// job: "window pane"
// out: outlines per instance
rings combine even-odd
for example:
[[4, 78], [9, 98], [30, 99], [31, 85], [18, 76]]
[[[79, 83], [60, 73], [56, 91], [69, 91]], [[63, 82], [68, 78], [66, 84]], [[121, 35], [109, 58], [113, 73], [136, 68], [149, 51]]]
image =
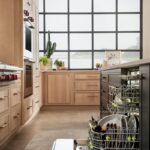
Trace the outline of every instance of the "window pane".
[[70, 0], [70, 12], [91, 12], [91, 0]]
[[87, 68], [85, 69], [90, 69], [92, 65], [92, 55], [91, 57], [92, 53], [90, 52], [71, 52], [70, 55], [70, 68], [73, 69], [82, 69]]
[[115, 31], [116, 28], [115, 15], [94, 15], [94, 30], [97, 31]]
[[103, 52], [94, 52], [94, 68], [96, 68], [96, 63], [103, 63], [103, 59], [105, 58], [105, 53]]
[[130, 14], [126, 15], [124, 14], [120, 14], [122, 15], [118, 15], [118, 30], [123, 31], [139, 31], [140, 29], [140, 15], [134, 14]]
[[39, 0], [39, 12], [43, 12], [43, 0]]
[[43, 22], [44, 24], [43, 19], [43, 15], [39, 15], [39, 31], [43, 31], [44, 27], [43, 29]]
[[44, 35], [43, 34], [39, 34], [39, 48], [40, 50], [44, 50]]
[[123, 49], [139, 49], [140, 45], [140, 34], [136, 33], [121, 33], [119, 34], [118, 35], [118, 47], [120, 50]]
[[139, 60], [140, 58], [140, 52], [121, 52], [121, 63], [124, 63], [132, 61]]
[[67, 0], [46, 0], [46, 12], [67, 12]]
[[94, 36], [94, 49], [99, 50], [107, 50], [111, 49], [109, 50], [116, 49], [115, 42], [116, 44], [116, 39], [114, 38], [116, 38], [115, 34], [109, 33], [105, 33], [103, 34], [99, 33], [95, 33]]
[[52, 58], [53, 62], [53, 67], [51, 68], [56, 68], [56, 65], [55, 67], [54, 63], [56, 59], [63, 61], [64, 61], [64, 64], [67, 69], [68, 65], [68, 53], [66, 52], [54, 52], [51, 58]]
[[46, 28], [47, 32], [48, 30], [53, 31], [67, 31], [67, 15], [46, 15]]
[[94, 0], [94, 11], [97, 12], [115, 12], [116, 8], [116, 0]]
[[73, 31], [91, 31], [91, 15], [70, 15], [70, 30]]
[[70, 49], [73, 50], [87, 50], [91, 49], [91, 34], [70, 34]]
[[121, 12], [139, 12], [140, 10], [140, 0], [118, 0], [118, 11]]
[[[68, 48], [68, 41], [67, 34], [60, 34], [54, 33], [56, 34], [51, 33], [50, 36], [52, 43], [55, 42], [56, 42], [56, 50], [67, 50]], [[48, 35], [47, 33], [46, 36], [46, 42], [47, 44]]]

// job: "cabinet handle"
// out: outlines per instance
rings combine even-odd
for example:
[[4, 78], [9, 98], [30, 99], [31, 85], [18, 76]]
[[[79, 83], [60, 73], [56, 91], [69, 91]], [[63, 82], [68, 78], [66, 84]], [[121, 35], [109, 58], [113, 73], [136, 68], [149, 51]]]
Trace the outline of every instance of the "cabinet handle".
[[104, 93], [106, 93], [106, 91], [104, 90], [101, 91]]
[[5, 123], [1, 126], [0, 125], [0, 129], [2, 129], [6, 127], [7, 127], [7, 125], [9, 124]]
[[39, 86], [35, 86], [35, 88], [41, 87]]
[[93, 95], [88, 95], [88, 97], [97, 97], [99, 96]]
[[86, 77], [93, 78], [97, 78], [99, 76], [95, 76], [89, 75]]
[[94, 85], [91, 84], [88, 84], [88, 86], [99, 86], [97, 85], [92, 84]]
[[0, 101], [5, 100], [4, 96], [3, 98], [1, 97], [0, 97]]
[[39, 103], [39, 101], [34, 102], [37, 103]]
[[13, 93], [14, 96], [18, 95], [18, 93]]
[[26, 108], [28, 109], [26, 110], [28, 110], [33, 107], [31, 106], [30, 106]]
[[13, 117], [15, 119], [19, 118], [20, 115], [18, 114]]

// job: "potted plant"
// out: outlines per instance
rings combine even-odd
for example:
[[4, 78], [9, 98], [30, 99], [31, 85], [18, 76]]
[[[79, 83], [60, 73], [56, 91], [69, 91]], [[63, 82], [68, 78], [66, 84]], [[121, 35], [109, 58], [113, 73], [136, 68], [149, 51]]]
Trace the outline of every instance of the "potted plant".
[[48, 57], [47, 56], [43, 56], [39, 58], [39, 61], [41, 70], [47, 70], [48, 68], [49, 63], [50, 65], [50, 61]]
[[56, 49], [56, 43], [55, 42], [53, 43], [51, 42], [50, 35], [50, 31], [48, 31], [48, 39], [47, 44], [45, 57], [46, 56], [49, 58], [50, 62], [50, 69], [52, 69], [52, 61], [51, 56]]
[[60, 60], [56, 59], [58, 60], [55, 60], [54, 65], [56, 65], [57, 70], [61, 70], [64, 69], [64, 62]]

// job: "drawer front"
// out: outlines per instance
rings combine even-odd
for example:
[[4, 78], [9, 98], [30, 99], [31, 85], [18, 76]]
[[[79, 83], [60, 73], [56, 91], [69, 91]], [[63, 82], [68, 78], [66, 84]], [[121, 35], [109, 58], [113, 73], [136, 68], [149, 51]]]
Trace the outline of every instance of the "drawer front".
[[109, 78], [108, 74], [104, 73], [102, 73], [101, 76], [101, 80], [104, 82], [108, 82], [108, 78], [109, 80], [108, 76]]
[[40, 84], [40, 76], [34, 76], [33, 81], [35, 82], [39, 82]]
[[40, 102], [38, 98], [34, 98], [33, 111], [34, 112], [35, 112], [39, 111], [40, 107]]
[[7, 114], [6, 116], [0, 117], [0, 141], [1, 141], [7, 137], [9, 133], [9, 118]]
[[75, 93], [75, 105], [99, 105], [100, 103], [100, 94], [98, 93]]
[[31, 98], [26, 98], [28, 99], [24, 99], [23, 106], [23, 121], [25, 122], [29, 119], [33, 112], [33, 103]]
[[95, 80], [96, 79], [100, 79], [100, 74], [96, 73], [98, 74], [94, 73], [96, 74], [85, 74], [81, 73], [83, 74], [80, 73], [79, 74], [75, 74], [75, 79], [91, 79]]
[[95, 91], [99, 91], [100, 89], [100, 84], [99, 80], [97, 81], [93, 80], [95, 81], [76, 81], [75, 84], [75, 90], [86, 90], [86, 91], [88, 90], [93, 91], [91, 90]]
[[14, 106], [20, 103], [21, 103], [21, 86], [16, 86], [18, 87], [11, 87], [10, 92], [10, 100], [11, 106]]
[[11, 108], [10, 124], [10, 130], [12, 131], [16, 129], [20, 126], [21, 122], [21, 105], [19, 104]]
[[5, 89], [0, 90], [0, 113], [4, 112], [4, 111], [8, 110], [9, 106], [9, 93], [7, 88]]
[[110, 74], [109, 77], [109, 83], [112, 85], [116, 86], [120, 86], [121, 84], [121, 76], [117, 74]]
[[34, 83], [34, 86], [33, 93], [35, 97], [39, 97], [40, 95], [40, 86], [39, 82], [35, 82], [37, 83]]

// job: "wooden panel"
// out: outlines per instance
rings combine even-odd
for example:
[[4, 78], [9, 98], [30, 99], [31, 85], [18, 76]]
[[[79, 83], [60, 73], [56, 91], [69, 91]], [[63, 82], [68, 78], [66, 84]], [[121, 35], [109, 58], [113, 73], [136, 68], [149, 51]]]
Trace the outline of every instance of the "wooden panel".
[[33, 111], [34, 113], [39, 111], [40, 107], [40, 102], [39, 98], [34, 98], [33, 105]]
[[87, 81], [76, 81], [75, 84], [75, 90], [82, 90], [80, 91], [84, 90], [82, 91], [86, 90], [84, 91], [88, 90], [92, 91], [96, 91], [100, 90], [100, 84], [99, 80], [95, 81], [96, 80], [91, 80]]
[[48, 103], [51, 104], [65, 104], [70, 103], [70, 96], [69, 81], [69, 75], [67, 74], [61, 73], [57, 73], [59, 74], [49, 74], [48, 77], [48, 94], [47, 92], [48, 96]]
[[78, 105], [99, 105], [100, 101], [100, 94], [98, 93], [93, 93], [95, 92], [91, 93], [84, 93], [86, 92], [82, 93], [83, 92], [79, 93], [75, 93], [75, 104]]
[[16, 87], [11, 87], [10, 92], [10, 102], [11, 106], [17, 105], [17, 104], [21, 103], [21, 86], [14, 86]]
[[95, 80], [96, 79], [100, 79], [100, 77], [99, 73], [77, 73], [79, 74], [75, 74], [75, 79], [91, 79]]
[[32, 97], [27, 97], [29, 98], [24, 99], [23, 104], [23, 120], [24, 124], [32, 115], [33, 111], [33, 102]]
[[0, 61], [1, 61], [8, 64], [14, 64], [14, 59], [13, 61], [14, 55], [14, 28], [15, 30], [14, 23], [14, 1], [12, 0], [1, 0], [0, 3], [0, 17], [1, 21], [0, 26], [0, 49], [1, 47], [0, 56]]
[[10, 121], [10, 130], [12, 131], [16, 129], [20, 126], [21, 122], [21, 105], [19, 104], [11, 108]]
[[7, 114], [6, 116], [0, 117], [0, 141], [1, 141], [8, 136], [9, 132], [9, 118]]
[[0, 113], [4, 112], [4, 111], [8, 110], [9, 106], [9, 99], [8, 101], [9, 96], [8, 92], [8, 88], [3, 88], [5, 89], [1, 89], [0, 92]]

